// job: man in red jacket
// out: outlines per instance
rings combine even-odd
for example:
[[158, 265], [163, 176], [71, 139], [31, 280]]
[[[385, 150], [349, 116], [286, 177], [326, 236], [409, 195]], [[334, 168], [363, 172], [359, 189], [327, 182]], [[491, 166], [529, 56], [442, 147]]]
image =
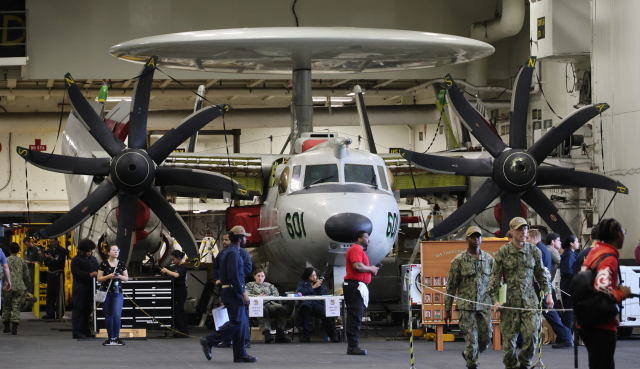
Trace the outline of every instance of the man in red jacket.
[[[608, 296], [619, 303], [630, 295], [630, 288], [620, 285], [618, 250], [622, 248], [626, 232], [618, 221], [612, 218], [603, 220], [599, 226], [599, 242], [596, 242], [583, 265], [581, 270], [587, 270], [599, 260], [605, 254], [614, 254], [603, 259], [597, 267], [594, 286], [595, 290]], [[589, 357], [589, 368], [594, 369], [611, 369], [615, 368], [614, 356], [616, 344], [618, 321], [615, 317], [608, 321], [594, 327], [580, 327], [580, 334], [587, 348]]]

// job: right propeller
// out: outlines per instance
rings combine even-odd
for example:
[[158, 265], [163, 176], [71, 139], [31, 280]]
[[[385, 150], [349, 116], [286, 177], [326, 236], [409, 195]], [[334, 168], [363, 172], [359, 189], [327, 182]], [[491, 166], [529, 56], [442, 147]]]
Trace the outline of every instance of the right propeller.
[[134, 88], [129, 124], [128, 147], [109, 129], [83, 95], [70, 74], [65, 75], [65, 88], [75, 114], [95, 139], [112, 158], [83, 158], [41, 153], [21, 147], [17, 147], [17, 153], [30, 163], [45, 170], [63, 173], [104, 177], [99, 186], [87, 197], [59, 219], [39, 232], [38, 237], [55, 237], [71, 230], [95, 213], [114, 197], [118, 196], [119, 215], [116, 243], [121, 251], [121, 256], [127, 264], [132, 252], [135, 230], [138, 199], [145, 203], [158, 217], [180, 244], [194, 266], [199, 266], [198, 251], [193, 235], [180, 216], [155, 186], [175, 185], [234, 193], [241, 196], [247, 196], [247, 190], [230, 178], [217, 173], [188, 169], [163, 167], [159, 166], [174, 149], [211, 121], [230, 109], [228, 105], [214, 105], [200, 110], [189, 116], [148, 148], [146, 139], [148, 110], [154, 71], [158, 58], [154, 56], [146, 62]]
[[427, 171], [460, 175], [489, 177], [475, 194], [454, 212], [427, 233], [427, 239], [438, 239], [453, 233], [482, 211], [500, 195], [502, 204], [502, 235], [507, 234], [509, 221], [520, 214], [520, 201], [523, 200], [541, 216], [549, 227], [564, 238], [573, 232], [558, 214], [557, 209], [537, 185], [559, 185], [597, 188], [627, 194], [629, 189], [614, 179], [596, 172], [584, 171], [557, 167], [541, 166], [542, 162], [557, 146], [588, 121], [609, 108], [608, 104], [604, 103], [585, 106], [575, 111], [562, 120], [558, 126], [552, 128], [527, 150], [526, 135], [527, 116], [531, 81], [537, 58], [531, 57], [518, 73], [512, 98], [510, 125], [510, 146], [506, 145], [494, 132], [488, 122], [467, 102], [451, 75], [444, 77], [449, 102], [464, 125], [491, 155], [493, 159], [476, 159], [448, 158], [405, 150], [401, 150], [401, 155], [409, 162]]

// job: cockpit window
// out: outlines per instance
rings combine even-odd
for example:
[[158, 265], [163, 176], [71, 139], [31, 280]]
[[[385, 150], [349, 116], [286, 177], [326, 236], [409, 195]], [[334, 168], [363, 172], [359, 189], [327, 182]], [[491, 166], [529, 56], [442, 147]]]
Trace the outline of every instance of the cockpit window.
[[377, 166], [378, 172], [378, 177], [380, 180], [381, 185], [382, 189], [387, 190], [389, 190], [388, 185], [385, 174], [385, 168], [382, 166]]
[[345, 171], [345, 182], [351, 182], [362, 183], [377, 186], [377, 184], [374, 171], [373, 166], [369, 165], [345, 164], [344, 173]]
[[293, 173], [291, 178], [291, 182], [290, 187], [291, 185], [291, 190], [294, 191], [298, 190], [301, 188], [301, 184], [300, 180], [301, 180], [300, 176], [301, 172], [301, 165], [297, 165], [293, 167]]
[[336, 164], [325, 164], [321, 165], [307, 165], [306, 167], [304, 179], [304, 187], [310, 186], [314, 184], [332, 182], [338, 182], [339, 180], [338, 168]]

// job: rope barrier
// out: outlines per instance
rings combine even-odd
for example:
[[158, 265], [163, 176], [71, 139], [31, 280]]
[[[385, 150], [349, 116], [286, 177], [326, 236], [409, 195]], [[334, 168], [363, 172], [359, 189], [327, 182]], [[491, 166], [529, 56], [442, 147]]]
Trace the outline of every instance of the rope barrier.
[[[416, 283], [423, 288], [429, 289], [442, 295], [451, 297], [460, 300], [469, 302], [473, 303], [477, 305], [481, 305], [491, 307], [496, 307], [492, 304], [482, 303], [462, 298], [440, 291], [425, 285], [421, 283]], [[505, 309], [525, 311], [538, 311], [542, 312], [544, 310], [545, 312], [552, 311], [573, 311], [573, 309], [551, 309], [523, 308], [509, 307], [501, 306], [501, 309]]]

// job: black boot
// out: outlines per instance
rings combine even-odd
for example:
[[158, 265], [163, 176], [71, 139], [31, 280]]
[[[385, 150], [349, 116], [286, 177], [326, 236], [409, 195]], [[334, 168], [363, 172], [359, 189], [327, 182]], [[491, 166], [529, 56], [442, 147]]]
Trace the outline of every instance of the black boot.
[[3, 333], [10, 333], [11, 331], [11, 326], [10, 328], [11, 322], [3, 322], [5, 327], [4, 328]]
[[275, 339], [276, 343], [290, 343], [291, 341], [287, 338], [286, 337], [284, 331], [280, 329], [277, 329], [276, 332], [276, 337]]
[[18, 325], [20, 323], [12, 323], [12, 332], [11, 330], [12, 335], [17, 335], [17, 331]]
[[270, 333], [270, 331], [269, 330], [265, 330], [264, 332], [263, 330], [264, 340], [265, 338], [265, 343], [269, 343], [273, 341], [274, 339]]

